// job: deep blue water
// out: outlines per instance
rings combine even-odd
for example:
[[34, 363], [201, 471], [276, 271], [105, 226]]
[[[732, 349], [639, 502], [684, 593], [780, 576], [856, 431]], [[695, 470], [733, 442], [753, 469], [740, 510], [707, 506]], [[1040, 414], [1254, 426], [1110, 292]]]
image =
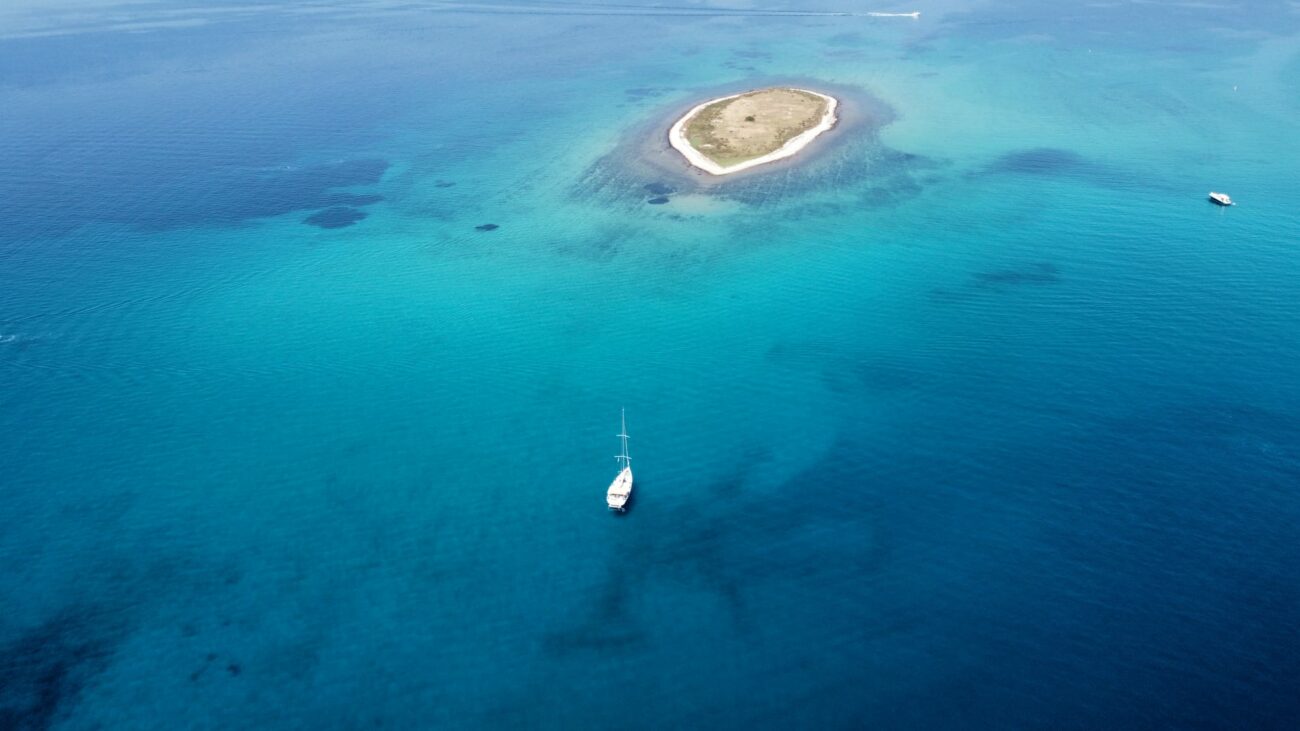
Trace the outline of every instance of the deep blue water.
[[[1294, 3], [882, 2], [756, 3], [514, 2], [126, 3], [19, 1], [0, 15], [0, 729], [455, 728], [1300, 728], [1300, 11]], [[677, 112], [717, 93], [788, 81], [818, 86], [845, 100], [846, 121], [797, 161], [714, 185], [665, 152], [660, 134]], [[631, 512], [615, 517], [603, 509], [621, 407], [626, 407], [638, 484]], [[1225, 211], [1204, 200], [1208, 189], [1229, 191], [1241, 204]], [[923, 11], [919, 20], [862, 16], [868, 11]]]

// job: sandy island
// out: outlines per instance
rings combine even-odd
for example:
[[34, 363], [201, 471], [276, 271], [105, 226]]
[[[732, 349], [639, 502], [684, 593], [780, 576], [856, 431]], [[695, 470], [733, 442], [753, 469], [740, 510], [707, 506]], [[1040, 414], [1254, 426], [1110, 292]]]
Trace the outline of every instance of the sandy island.
[[838, 102], [834, 97], [808, 90], [789, 87], [777, 87], [745, 92], [707, 101], [693, 108], [669, 128], [669, 141], [692, 165], [714, 175], [726, 175], [795, 155], [819, 135], [833, 127], [837, 120], [835, 112]]

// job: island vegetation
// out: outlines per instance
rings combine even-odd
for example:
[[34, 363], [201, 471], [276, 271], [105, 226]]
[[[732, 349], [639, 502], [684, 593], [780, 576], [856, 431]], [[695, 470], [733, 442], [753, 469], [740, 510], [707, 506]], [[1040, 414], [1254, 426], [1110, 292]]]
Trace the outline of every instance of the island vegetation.
[[716, 175], [722, 175], [793, 155], [818, 135], [834, 126], [836, 101], [833, 97], [802, 89], [778, 87], [746, 92], [706, 102], [695, 107], [677, 122], [670, 131], [670, 141], [693, 165]]

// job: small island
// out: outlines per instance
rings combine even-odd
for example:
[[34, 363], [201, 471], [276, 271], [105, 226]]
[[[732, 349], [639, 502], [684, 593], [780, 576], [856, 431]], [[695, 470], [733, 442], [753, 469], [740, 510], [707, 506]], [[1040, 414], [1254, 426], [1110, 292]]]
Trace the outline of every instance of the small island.
[[669, 141], [692, 165], [714, 175], [726, 175], [794, 155], [835, 124], [837, 100], [825, 94], [791, 87], [775, 87], [746, 92], [708, 101], [694, 107], [670, 128]]

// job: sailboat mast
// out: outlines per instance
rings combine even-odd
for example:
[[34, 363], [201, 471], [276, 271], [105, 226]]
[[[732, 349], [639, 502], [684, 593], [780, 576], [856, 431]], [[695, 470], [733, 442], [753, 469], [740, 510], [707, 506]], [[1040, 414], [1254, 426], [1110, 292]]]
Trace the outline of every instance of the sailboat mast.
[[628, 450], [628, 440], [629, 436], [626, 431], [625, 408], [621, 412], [621, 431], [619, 435], [621, 442], [622, 449], [621, 453], [617, 458], [624, 468], [630, 466], [630, 458]]

